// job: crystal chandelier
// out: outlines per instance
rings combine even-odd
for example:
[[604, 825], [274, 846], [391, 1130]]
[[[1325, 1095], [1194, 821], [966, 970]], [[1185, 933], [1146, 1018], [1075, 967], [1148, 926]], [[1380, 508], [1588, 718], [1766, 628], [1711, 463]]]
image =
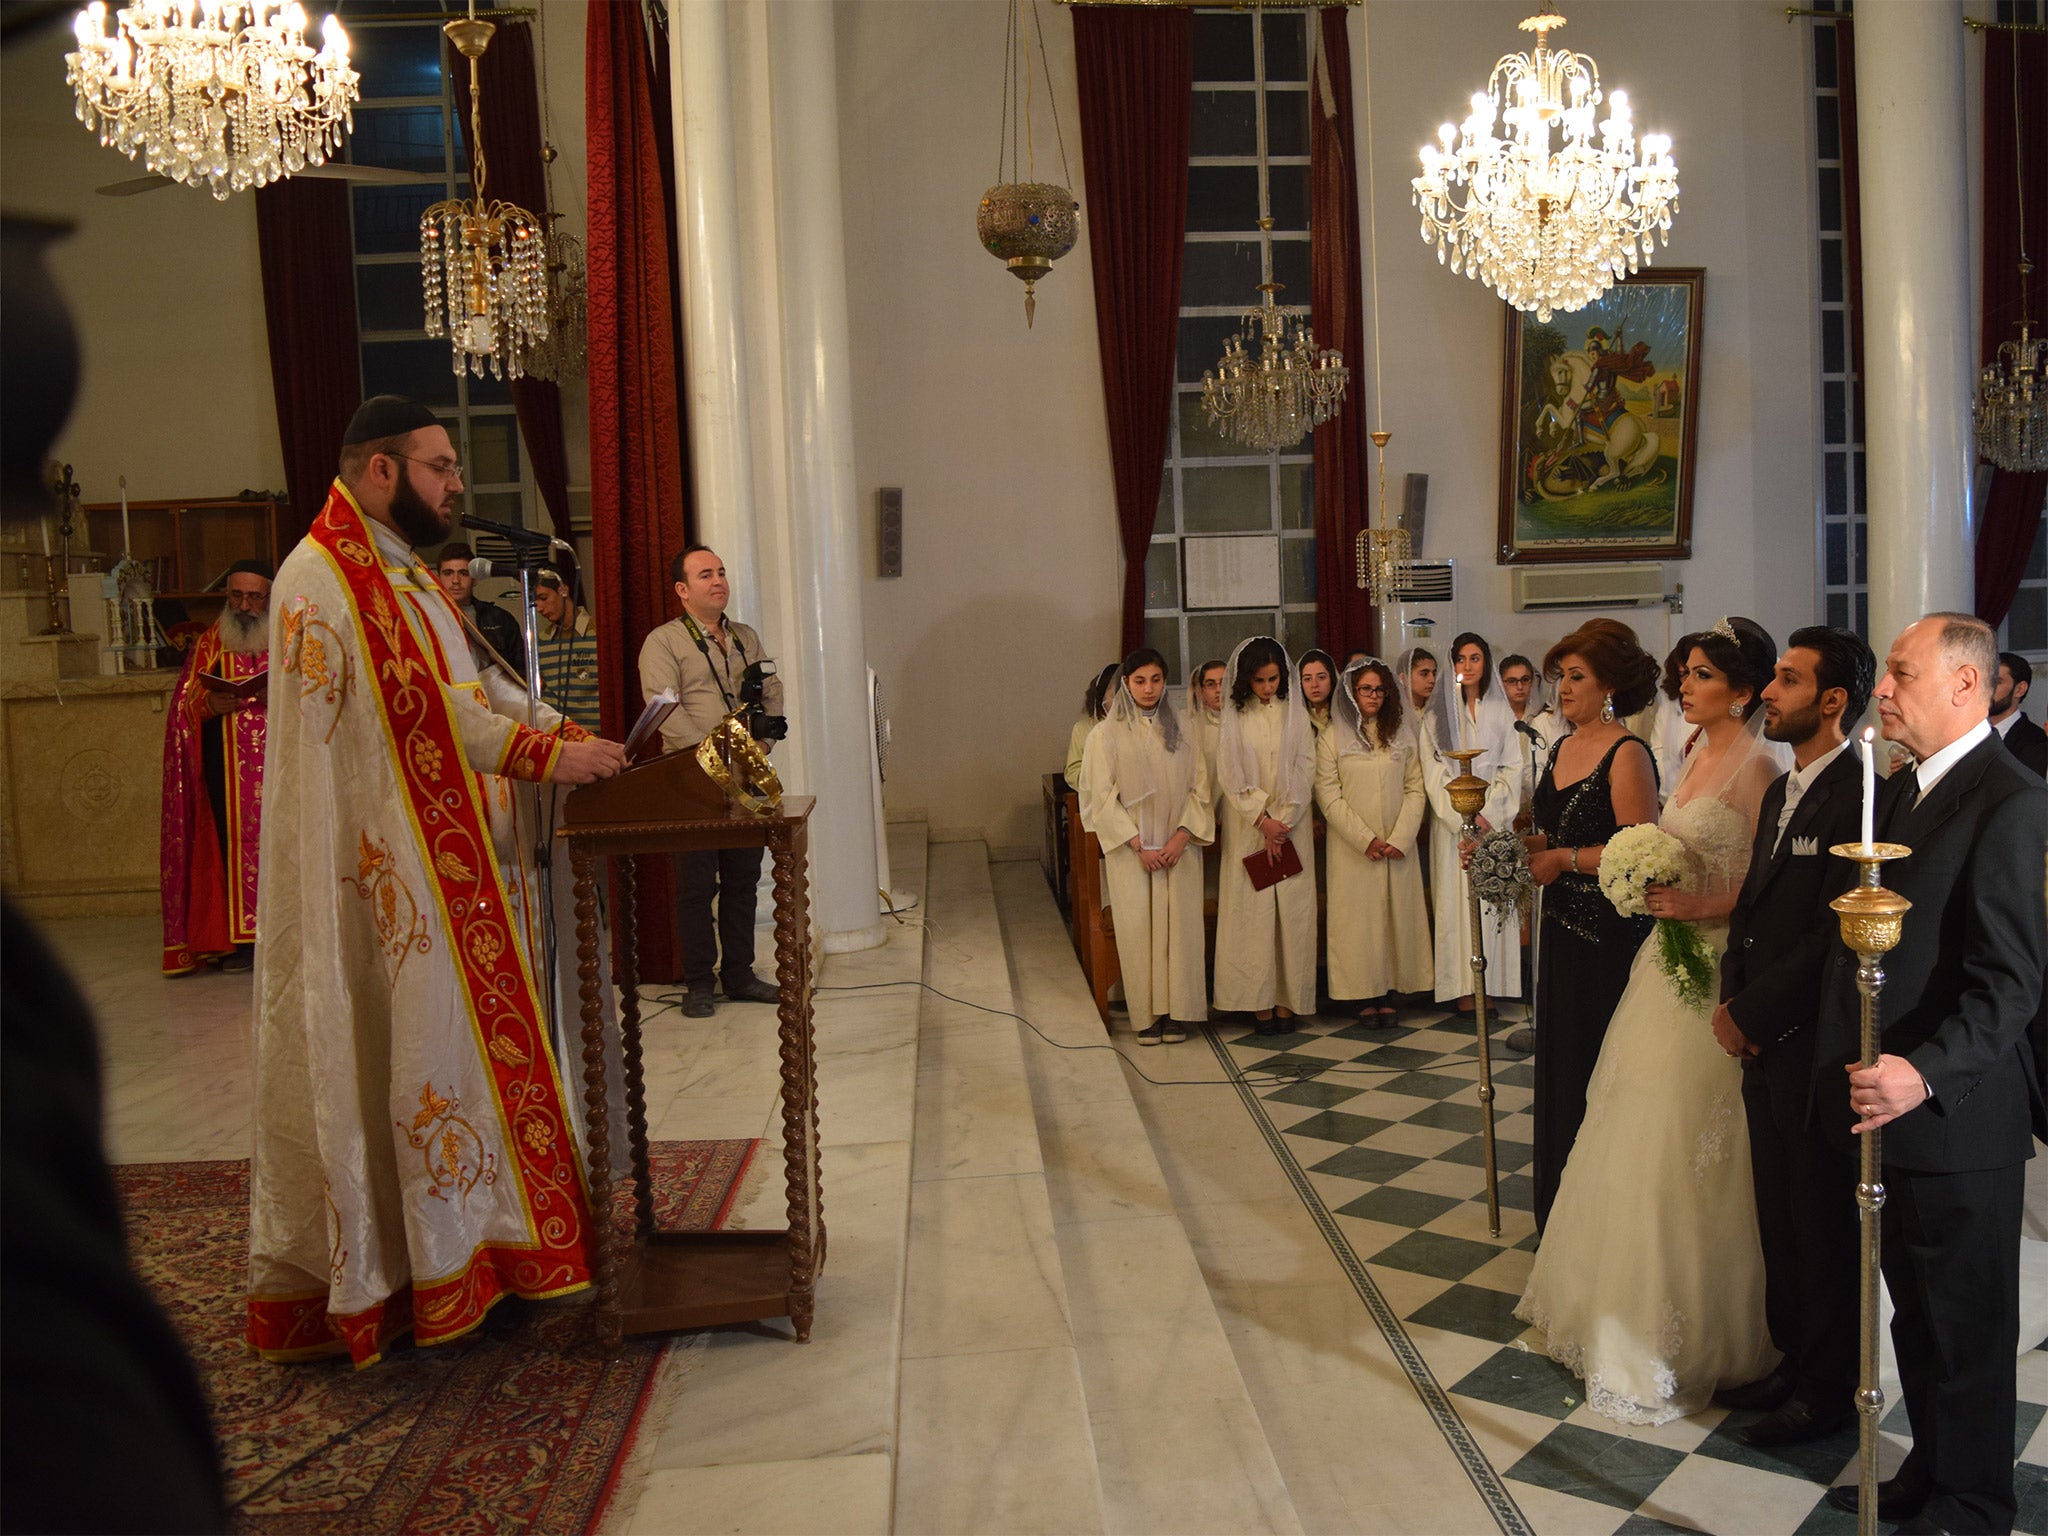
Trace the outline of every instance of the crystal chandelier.
[[587, 317], [587, 263], [583, 241], [557, 227], [551, 227], [547, 239], [547, 333], [525, 352], [521, 364], [526, 375], [557, 382], [581, 376], [587, 369], [588, 324]]
[[2001, 342], [1993, 359], [1983, 366], [1972, 410], [1978, 455], [2000, 469], [2018, 472], [2048, 471], [2048, 340], [2031, 335], [2029, 280], [2034, 270], [2026, 248], [2026, 215], [2023, 169], [2024, 135], [2020, 110], [2019, 47], [2013, 49], [2014, 144], [2015, 178], [2019, 238], [2020, 314], [2018, 339]]
[[[1518, 310], [1535, 311], [1539, 319], [1581, 308], [1652, 257], [1653, 243], [1667, 238], [1678, 195], [1677, 170], [1667, 135], [1644, 135], [1639, 161], [1626, 93], [1617, 89], [1608, 100], [1609, 116], [1595, 123], [1603, 95], [1592, 58], [1548, 47], [1547, 34], [1565, 25], [1563, 16], [1549, 9], [1518, 24], [1537, 35], [1532, 54], [1507, 54], [1497, 62], [1484, 93], [1475, 94], [1462, 128], [1440, 127], [1440, 144], [1421, 149], [1422, 174], [1412, 180], [1413, 201], [1422, 211], [1421, 235], [1454, 270], [1485, 282]], [[1496, 122], [1509, 132], [1497, 138]]]
[[521, 207], [487, 199], [485, 156], [481, 140], [480, 60], [497, 28], [476, 18], [451, 20], [441, 29], [470, 64], [470, 139], [472, 198], [444, 200], [428, 208], [421, 217], [424, 320], [428, 335], [449, 335], [456, 374], [467, 366], [472, 375], [518, 378], [527, 373], [526, 357], [549, 333], [548, 239], [539, 219]]
[[209, 190], [217, 200], [321, 164], [339, 150], [361, 88], [358, 74], [350, 67], [348, 35], [333, 16], [326, 17], [317, 54], [305, 41], [306, 16], [300, 5], [279, 0], [143, 0], [119, 10], [109, 31], [104, 0], [93, 0], [73, 24], [78, 50], [66, 55], [67, 81], [76, 94], [75, 114], [102, 142], [174, 181]]
[[1376, 526], [1370, 524], [1356, 535], [1354, 554], [1358, 587], [1368, 589], [1372, 600], [1379, 605], [1396, 599], [1409, 584], [1412, 568], [1412, 541], [1408, 528], [1394, 526], [1387, 513], [1385, 449], [1392, 433], [1383, 429], [1369, 433], [1378, 453], [1379, 513]]
[[[1284, 285], [1270, 282], [1258, 285], [1263, 301], [1243, 314], [1240, 331], [1229, 338], [1215, 370], [1204, 372], [1201, 400], [1211, 425], [1225, 436], [1259, 453], [1296, 446], [1312, 429], [1332, 418], [1342, 401], [1350, 373], [1338, 351], [1318, 348], [1307, 318], [1281, 311], [1275, 298]], [[1271, 218], [1261, 217], [1261, 229], [1270, 229]]]
[[[1036, 182], [1032, 124], [1033, 87], [1029, 59], [1029, 38], [1021, 24], [1019, 0], [1010, 0], [997, 181], [983, 195], [977, 211], [977, 232], [982, 245], [1024, 283], [1027, 328], [1035, 321], [1035, 282], [1050, 273], [1053, 262], [1070, 252], [1078, 237], [1078, 205], [1067, 185]], [[1070, 180], [1046, 61], [1042, 26], [1034, 0], [1032, 14], [1038, 30], [1040, 59], [1061, 156], [1063, 182]], [[1006, 182], [1005, 175], [1021, 172], [1022, 179]], [[1021, 164], [1018, 143], [1020, 120], [1022, 129]]]

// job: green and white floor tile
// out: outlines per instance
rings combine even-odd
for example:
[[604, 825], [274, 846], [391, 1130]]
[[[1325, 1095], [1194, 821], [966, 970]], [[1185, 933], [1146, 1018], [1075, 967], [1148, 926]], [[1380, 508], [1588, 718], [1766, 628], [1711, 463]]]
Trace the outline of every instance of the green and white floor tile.
[[[1715, 1410], [1653, 1429], [1615, 1425], [1586, 1407], [1578, 1379], [1540, 1353], [1513, 1312], [1533, 1260], [1532, 1061], [1506, 1051], [1504, 1039], [1523, 1019], [1512, 1004], [1492, 1032], [1502, 1233], [1490, 1236], [1486, 1211], [1475, 1032], [1468, 1018], [1410, 1013], [1395, 1030], [1371, 1030], [1317, 1018], [1289, 1035], [1262, 1037], [1238, 1024], [1212, 1024], [1206, 1037], [1355, 1289], [1504, 1533], [1613, 1533], [1682, 1530], [1755, 1533], [1850, 1533], [1856, 1521], [1823, 1502], [1828, 1485], [1855, 1476], [1854, 1425], [1815, 1443], [1766, 1453], [1743, 1445], [1732, 1433], [1754, 1418]], [[2018, 1531], [2048, 1536], [2048, 1348], [2019, 1362]], [[1884, 1420], [1886, 1472], [1909, 1444], [1903, 1408], [1893, 1405]]]

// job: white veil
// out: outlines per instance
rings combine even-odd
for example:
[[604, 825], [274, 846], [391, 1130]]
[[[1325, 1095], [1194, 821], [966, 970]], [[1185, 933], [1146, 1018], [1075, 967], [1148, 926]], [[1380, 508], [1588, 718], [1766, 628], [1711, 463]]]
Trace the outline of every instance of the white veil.
[[1401, 701], [1403, 718], [1402, 733], [1415, 741], [1419, 754], [1429, 739], [1428, 705], [1420, 709], [1414, 705], [1408, 679], [1418, 656], [1426, 656], [1439, 666], [1438, 692], [1443, 687], [1442, 661], [1433, 647], [1413, 645], [1401, 651], [1393, 666], [1396, 677], [1396, 686], [1403, 690]]
[[1162, 691], [1158, 706], [1150, 713], [1166, 755], [1167, 768], [1163, 778], [1143, 744], [1147, 713], [1137, 706], [1121, 673], [1111, 688], [1108, 714], [1091, 739], [1083, 776], [1109, 773], [1119, 801], [1131, 815], [1146, 848], [1160, 848], [1171, 836], [1201, 769], [1196, 742], [1180, 720], [1168, 689]]
[[[1462, 704], [1462, 689], [1456, 677], [1454, 664], [1447, 666], [1440, 662], [1439, 679], [1430, 703], [1430, 715], [1439, 754], [1465, 748], [1480, 748], [1483, 754], [1471, 764], [1469, 772], [1489, 780], [1515, 748], [1515, 717], [1491, 667], [1481, 679], [1482, 692], [1474, 714], [1468, 715]], [[1492, 646], [1486, 642], [1486, 651], [1491, 654]]]
[[[1744, 879], [1764, 794], [1782, 771], [1776, 746], [1763, 735], [1765, 710], [1757, 706], [1724, 756], [1716, 760], [1705, 740], [1688, 755], [1668, 801], [1664, 818], [1667, 823], [1684, 815], [1683, 836], [1705, 864], [1709, 890], [1723, 891], [1738, 888]], [[1709, 798], [1725, 808], [1739, 821], [1739, 832], [1731, 825], [1717, 831], [1693, 808]], [[1747, 619], [1767, 650], [1775, 653], [1769, 634]]]
[[[1255, 749], [1241, 725], [1242, 709], [1228, 696], [1234, 691], [1244, 649], [1264, 638], [1278, 650], [1284, 680], [1293, 671], [1284, 646], [1270, 637], [1250, 637], [1234, 648], [1226, 665], [1225, 694], [1217, 758], [1218, 782], [1226, 793], [1239, 794], [1262, 788]], [[1290, 682], [1285, 697], [1274, 701], [1284, 710], [1277, 780], [1271, 791], [1271, 801], [1300, 810], [1309, 804], [1313, 778], [1313, 735], [1298, 685]], [[1253, 699], [1245, 707], [1257, 707]]]
[[[1368, 665], [1395, 671], [1377, 657], [1367, 655], [1344, 668], [1332, 697], [1332, 727], [1337, 733], [1337, 753], [1339, 757], [1374, 750], [1363, 736], [1363, 720], [1356, 701], [1355, 687], [1358, 676]], [[1398, 750], [1399, 739], [1390, 742], [1381, 737], [1376, 725], [1375, 735], [1382, 749]], [[1395, 687], [1405, 686], [1397, 674]]]

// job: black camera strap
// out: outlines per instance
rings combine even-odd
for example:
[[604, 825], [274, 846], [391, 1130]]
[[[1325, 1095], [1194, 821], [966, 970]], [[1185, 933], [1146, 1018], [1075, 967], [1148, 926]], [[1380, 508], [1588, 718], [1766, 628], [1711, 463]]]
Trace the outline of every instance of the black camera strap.
[[[712, 659], [706, 634], [692, 615], [686, 609], [681, 616], [688, 632], [705, 660], [729, 714], [737, 710], [739, 706], [728, 689], [716, 663]], [[733, 651], [744, 669], [747, 659], [743, 643], [731, 620], [727, 618], [726, 627]]]

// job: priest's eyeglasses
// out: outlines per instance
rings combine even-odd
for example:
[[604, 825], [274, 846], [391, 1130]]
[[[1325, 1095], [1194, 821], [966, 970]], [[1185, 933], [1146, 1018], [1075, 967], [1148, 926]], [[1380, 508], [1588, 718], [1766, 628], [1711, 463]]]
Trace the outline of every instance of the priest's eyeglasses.
[[464, 478], [462, 465], [459, 460], [424, 460], [394, 452], [386, 452], [384, 456], [420, 465], [429, 469], [445, 480], [460, 481]]

